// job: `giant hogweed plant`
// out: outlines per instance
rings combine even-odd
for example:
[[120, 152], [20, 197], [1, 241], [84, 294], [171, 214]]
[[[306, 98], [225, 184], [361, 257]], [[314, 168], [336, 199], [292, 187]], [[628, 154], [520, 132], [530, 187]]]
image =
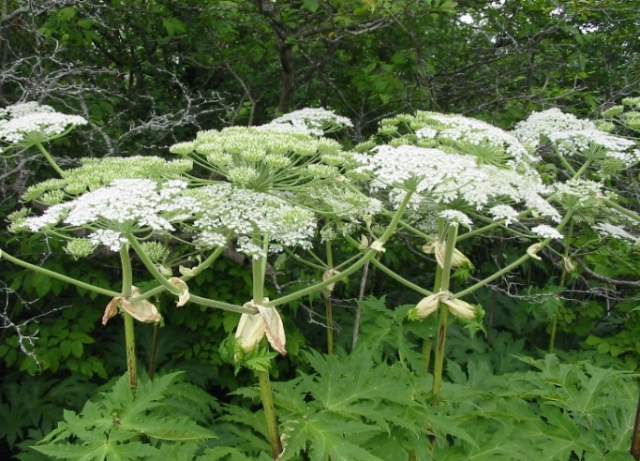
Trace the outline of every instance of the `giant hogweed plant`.
[[[220, 354], [256, 372], [265, 419], [265, 432], [273, 457], [287, 459], [306, 448], [304, 433], [294, 444], [279, 428], [268, 366], [276, 353], [286, 354], [286, 336], [277, 307], [322, 290], [328, 297], [336, 283], [369, 264], [425, 297], [408, 314], [413, 320], [437, 315], [438, 325], [429, 398], [438, 402], [443, 385], [446, 337], [450, 314], [470, 323], [469, 328], [481, 329], [482, 308], [463, 299], [562, 239], [578, 210], [559, 199], [561, 185], [544, 185], [534, 166], [541, 159], [512, 135], [475, 119], [431, 113], [405, 114], [382, 122], [380, 133], [353, 153], [344, 151], [338, 142], [323, 135], [350, 122], [324, 110], [305, 109], [260, 127], [200, 132], [195, 140], [174, 145], [169, 150], [182, 158], [172, 161], [151, 157], [84, 159], [79, 167], [63, 171], [44, 147], [46, 141], [63, 135], [84, 122], [58, 114], [48, 107], [29, 104], [8, 109], [0, 126], [0, 138], [8, 145], [3, 154], [36, 145], [60, 177], [30, 187], [23, 199], [46, 209], [38, 215], [25, 208], [11, 215], [11, 232], [35, 232], [66, 241], [65, 251], [73, 258], [87, 257], [100, 247], [119, 255], [122, 277], [121, 286], [106, 289], [35, 266], [3, 251], [2, 258], [110, 298], [103, 313], [103, 325], [119, 314], [124, 318], [128, 385], [133, 401], [150, 402], [147, 384], [139, 389], [134, 336], [134, 321], [161, 323], [162, 315], [149, 299], [163, 292], [175, 296], [177, 308], [192, 304], [242, 313], [235, 336], [228, 341]], [[212, 266], [228, 245], [252, 260], [253, 287], [244, 306], [192, 294], [187, 283], [192, 277]], [[510, 235], [523, 256], [463, 289], [451, 292], [453, 270], [472, 270], [472, 260], [456, 248], [461, 241], [497, 232]], [[435, 257], [435, 285], [422, 288], [384, 265], [385, 244], [400, 231], [413, 235], [423, 251]], [[324, 271], [323, 281], [279, 297], [267, 297], [266, 275], [270, 258], [284, 253]], [[108, 423], [71, 427], [71, 415], [64, 425], [45, 439], [41, 450], [63, 459], [76, 459], [78, 451], [70, 446], [89, 444], [96, 429], [104, 435], [104, 424], [119, 425], [117, 416]], [[611, 157], [630, 164], [638, 153], [620, 159], [632, 149], [613, 136], [604, 134], [625, 147], [613, 150], [610, 144], [582, 143], [569, 148], [570, 155], [593, 156], [590, 162], [576, 171], [558, 149], [561, 163], [577, 182], [594, 161]], [[129, 450], [143, 432], [152, 440], [163, 438], [143, 430], [124, 432], [108, 447], [126, 457], [134, 456]], [[345, 261], [334, 261], [331, 246], [340, 240], [350, 243], [361, 254]], [[173, 241], [191, 247], [189, 256], [200, 262], [193, 268], [182, 267], [186, 255], [175, 255]], [[134, 285], [134, 265], [144, 273], [156, 286], [143, 292]], [[190, 429], [184, 438], [205, 439], [213, 435]], [[313, 460], [338, 455], [311, 447]], [[345, 433], [356, 426], [346, 424], [336, 437], [345, 446]], [[624, 216], [633, 217], [610, 198], [605, 199]], [[319, 232], [324, 256], [313, 247]], [[112, 452], [98, 450], [95, 459], [104, 459]], [[405, 451], [412, 460], [419, 454], [413, 447]], [[154, 456], [143, 447], [135, 456]], [[180, 439], [173, 433], [166, 440]], [[432, 427], [425, 417], [424, 428]]]

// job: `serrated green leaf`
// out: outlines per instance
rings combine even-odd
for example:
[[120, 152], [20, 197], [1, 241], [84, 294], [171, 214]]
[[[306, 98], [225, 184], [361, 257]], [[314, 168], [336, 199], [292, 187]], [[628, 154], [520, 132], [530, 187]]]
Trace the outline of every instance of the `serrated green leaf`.
[[374, 461], [382, 461], [381, 459], [369, 451], [351, 442], [355, 434], [364, 434], [370, 437], [381, 429], [374, 426], [352, 421], [330, 415], [313, 414], [309, 417], [286, 421], [283, 425], [283, 439], [284, 453], [282, 457], [282, 461], [296, 458], [301, 451], [306, 451], [307, 443], [309, 447], [308, 453], [310, 461], [326, 461], [330, 456], [332, 460]]
[[185, 418], [167, 418], [161, 419], [149, 417], [137, 420], [132, 420], [123, 417], [120, 421], [119, 425], [122, 429], [146, 435], [160, 440], [175, 441], [195, 441], [204, 440], [216, 437], [214, 433]]

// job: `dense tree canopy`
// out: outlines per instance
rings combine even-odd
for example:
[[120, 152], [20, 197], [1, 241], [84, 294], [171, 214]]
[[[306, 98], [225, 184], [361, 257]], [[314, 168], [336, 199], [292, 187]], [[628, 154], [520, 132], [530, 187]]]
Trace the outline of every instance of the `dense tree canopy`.
[[507, 125], [532, 110], [559, 105], [586, 116], [604, 104], [613, 104], [633, 94], [638, 82], [638, 12], [633, 1], [559, 2], [544, 0], [508, 1], [367, 1], [355, 0], [333, 1], [147, 1], [125, 0], [76, 2], [70, 0], [32, 1], [4, 1], [0, 25], [3, 39], [0, 103], [7, 104], [30, 99], [56, 101], [91, 119], [97, 153], [129, 152], [177, 138], [189, 127], [263, 123], [276, 114], [307, 106], [329, 106], [356, 121], [353, 135], [361, 139], [373, 131], [379, 118], [418, 108], [488, 116]]

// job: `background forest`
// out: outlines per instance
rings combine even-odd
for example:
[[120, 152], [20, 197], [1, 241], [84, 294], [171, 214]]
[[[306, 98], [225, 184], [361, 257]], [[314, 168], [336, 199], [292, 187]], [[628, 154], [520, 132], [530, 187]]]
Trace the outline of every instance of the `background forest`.
[[[517, 137], [531, 115], [558, 108], [574, 120], [590, 120], [625, 142], [636, 139], [640, 126], [640, 46], [640, 11], [635, 0], [300, 0], [3, 0], [0, 15], [0, 214], [4, 224], [0, 233], [0, 458], [26, 460], [198, 459], [409, 460], [627, 460], [640, 458], [640, 435], [632, 442], [638, 392], [636, 373], [640, 364], [638, 229], [638, 161], [613, 156], [596, 140], [569, 154], [547, 134], [530, 140], [536, 163], [481, 143], [423, 141], [421, 130], [441, 130], [472, 119], [480, 131], [490, 125]], [[203, 183], [228, 174], [211, 166], [199, 142], [223, 143], [227, 127], [244, 127], [260, 143], [271, 142], [248, 128], [264, 126], [305, 108], [326, 108], [339, 115], [308, 140], [340, 158], [340, 168], [377, 145], [404, 153], [408, 165], [415, 146], [478, 156], [477, 164], [533, 177], [556, 191], [548, 200], [563, 211], [557, 222], [536, 206], [514, 231], [511, 214], [489, 217], [458, 198], [449, 207], [410, 213], [409, 195], [381, 195], [385, 211], [373, 219], [364, 211], [351, 223], [338, 213], [319, 212], [318, 229], [334, 219], [343, 239], [330, 240], [328, 231], [300, 244], [319, 249], [309, 265], [294, 249], [276, 257], [246, 253], [236, 236], [210, 260], [186, 243], [191, 228], [156, 239], [168, 252], [149, 263], [150, 246], [133, 248], [131, 262], [101, 246], [88, 257], [71, 258], [63, 237], [45, 232], [15, 232], [16, 212], [32, 199], [35, 215], [46, 213], [50, 190], [34, 186], [91, 165], [88, 157], [119, 171], [118, 158], [155, 157], [163, 180], [176, 157], [194, 162]], [[87, 121], [61, 137], [16, 148], [1, 131], [13, 105], [32, 101]], [[142, 293], [157, 290], [152, 300], [164, 319], [135, 324], [138, 383], [131, 382], [131, 344], [119, 316], [103, 326], [106, 305], [125, 311], [132, 278]], [[282, 357], [273, 327], [255, 349], [238, 352], [240, 314], [278, 306], [286, 336], [286, 356]], [[331, 201], [314, 194], [295, 199], [316, 211]], [[330, 194], [321, 176], [295, 180]], [[438, 223], [431, 233], [420, 226], [437, 210]], [[177, 309], [174, 296], [187, 296], [186, 279], [193, 299]], [[360, 169], [384, 177], [383, 166], [372, 163]], [[163, 265], [182, 277], [162, 278]], [[338, 269], [338, 261], [352, 262], [353, 270]], [[439, 290], [456, 296], [433, 299]], [[557, 183], [575, 185], [569, 193]]]

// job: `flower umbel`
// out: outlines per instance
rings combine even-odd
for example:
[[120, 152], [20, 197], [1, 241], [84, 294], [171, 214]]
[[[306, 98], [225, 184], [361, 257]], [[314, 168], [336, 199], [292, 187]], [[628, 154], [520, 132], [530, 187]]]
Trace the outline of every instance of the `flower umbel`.
[[77, 126], [87, 124], [87, 122], [83, 117], [58, 113], [51, 107], [33, 102], [29, 102], [8, 107], [0, 111], [0, 142], [12, 147], [16, 146], [25, 147], [55, 139], [65, 135]]

